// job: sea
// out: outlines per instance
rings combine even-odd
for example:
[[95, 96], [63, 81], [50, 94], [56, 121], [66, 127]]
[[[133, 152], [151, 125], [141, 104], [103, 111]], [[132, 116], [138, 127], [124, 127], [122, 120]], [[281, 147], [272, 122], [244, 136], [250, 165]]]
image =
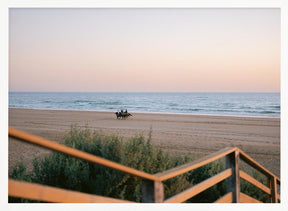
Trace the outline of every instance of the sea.
[[60, 110], [103, 111], [115, 112], [126, 109], [131, 113], [135, 112], [142, 113], [158, 113], [189, 114], [218, 115], [237, 116], [277, 117], [280, 117], [280, 93], [186, 93], [182, 92], [164, 93], [149, 92], [145, 93], [133, 92], [9, 92], [9, 108], [43, 109]]

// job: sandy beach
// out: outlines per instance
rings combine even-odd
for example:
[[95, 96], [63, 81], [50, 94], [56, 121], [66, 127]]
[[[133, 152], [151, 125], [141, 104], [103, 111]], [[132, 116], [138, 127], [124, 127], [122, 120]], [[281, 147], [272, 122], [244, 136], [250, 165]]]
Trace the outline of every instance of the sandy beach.
[[[151, 127], [152, 129], [152, 142], [156, 145], [167, 151], [192, 154], [200, 157], [212, 153], [229, 146], [237, 146], [269, 170], [280, 177], [280, 118], [242, 117], [219, 116], [172, 114], [133, 113], [132, 117], [125, 120], [117, 120], [114, 112], [74, 111], [43, 110], [23, 109], [9, 108], [9, 126], [58, 142], [62, 140], [63, 136], [69, 131], [72, 124], [77, 124], [82, 127], [86, 125], [93, 130], [97, 130], [122, 136], [128, 138], [137, 134], [142, 134], [147, 138]], [[9, 139], [9, 173], [11, 173], [11, 167], [23, 157], [24, 162], [31, 165], [34, 156], [41, 156], [50, 151], [32, 145]]]

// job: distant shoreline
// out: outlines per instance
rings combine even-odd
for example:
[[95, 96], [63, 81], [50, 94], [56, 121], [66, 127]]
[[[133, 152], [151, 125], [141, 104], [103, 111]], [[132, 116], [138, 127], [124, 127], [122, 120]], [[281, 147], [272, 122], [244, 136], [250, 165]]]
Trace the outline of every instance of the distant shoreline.
[[197, 114], [202, 115], [258, 117], [280, 117], [281, 113], [280, 96], [278, 93], [206, 93], [122, 93], [98, 93], [90, 92], [76, 93], [72, 92], [68, 93], [35, 93], [26, 93], [9, 93], [9, 103], [8, 107], [13, 108], [22, 108], [48, 110], [98, 111], [116, 112], [122, 109], [127, 109], [132, 112], [142, 113], [163, 114], [179, 114], [192, 115]]
[[[162, 115], [160, 114], [167, 115], [175, 115], [202, 116], [222, 117], [229, 117], [242, 118], [240, 117], [249, 118], [272, 118], [281, 119], [281, 115], [280, 117], [274, 116], [256, 116], [238, 115], [219, 114], [206, 114], [196, 113], [198, 114], [192, 113], [179, 113], [161, 112], [148, 112], [132, 111], [128, 111], [137, 114], [157, 114]], [[56, 111], [76, 111], [99, 112], [103, 112], [112, 113], [117, 112], [117, 110], [113, 111], [103, 110], [87, 110], [69, 109], [61, 109], [37, 108], [24, 108], [12, 107], [8, 107], [8, 109], [20, 109], [31, 110]]]

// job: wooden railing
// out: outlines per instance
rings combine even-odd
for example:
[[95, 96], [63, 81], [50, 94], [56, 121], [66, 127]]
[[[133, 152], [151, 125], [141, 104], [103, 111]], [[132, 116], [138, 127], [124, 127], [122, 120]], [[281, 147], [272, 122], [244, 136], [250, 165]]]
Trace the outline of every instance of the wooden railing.
[[[33, 144], [71, 156], [109, 168], [125, 173], [139, 177], [143, 179], [142, 186], [142, 202], [155, 203], [182, 203], [222, 181], [226, 179], [226, 187], [227, 193], [215, 202], [218, 203], [260, 203], [262, 202], [241, 192], [240, 187], [240, 177], [269, 195], [272, 203], [276, 203], [280, 201], [280, 195], [277, 189], [277, 185], [280, 185], [280, 179], [275, 175], [262, 166], [241, 150], [235, 147], [229, 147], [195, 161], [186, 164], [163, 172], [152, 175], [102, 158], [79, 150], [62, 145], [40, 137], [9, 127], [9, 137], [13, 138]], [[128, 201], [95, 195], [57, 188], [43, 185], [9, 179], [8, 195], [12, 197], [16, 197], [47, 202], [74, 203], [133, 203], [132, 201]], [[164, 192], [163, 182], [167, 180], [195, 169], [225, 157], [226, 161], [226, 169], [212, 177], [205, 180], [172, 197], [165, 199]], [[240, 169], [240, 160], [243, 161], [266, 176], [269, 182], [268, 186], [258, 181], [251, 176]]]

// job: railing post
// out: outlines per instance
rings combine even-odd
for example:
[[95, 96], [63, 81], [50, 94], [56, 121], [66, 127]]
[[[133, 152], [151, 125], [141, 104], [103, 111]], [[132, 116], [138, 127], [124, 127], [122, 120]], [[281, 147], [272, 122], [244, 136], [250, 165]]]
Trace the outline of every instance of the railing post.
[[271, 195], [271, 201], [272, 203], [276, 203], [278, 202], [277, 195], [277, 182], [275, 177], [273, 176], [274, 177], [270, 177], [270, 181]]
[[147, 203], [163, 203], [164, 199], [164, 190], [163, 183], [159, 181], [143, 180], [142, 183], [142, 202]]
[[232, 176], [227, 179], [226, 182], [226, 189], [227, 193], [232, 192], [233, 196], [233, 198], [232, 202], [235, 203], [240, 203], [240, 184], [239, 165], [239, 159], [240, 161], [239, 154], [239, 150], [235, 150], [235, 151], [226, 156], [226, 169], [231, 168], [232, 168]]

